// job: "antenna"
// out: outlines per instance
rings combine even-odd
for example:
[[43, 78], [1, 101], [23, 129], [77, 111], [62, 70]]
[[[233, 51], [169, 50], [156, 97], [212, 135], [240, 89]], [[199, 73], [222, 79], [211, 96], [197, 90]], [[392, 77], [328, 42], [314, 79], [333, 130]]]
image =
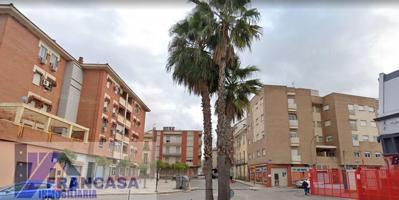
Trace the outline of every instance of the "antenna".
[[295, 81], [292, 81], [291, 83], [292, 87], [295, 87]]

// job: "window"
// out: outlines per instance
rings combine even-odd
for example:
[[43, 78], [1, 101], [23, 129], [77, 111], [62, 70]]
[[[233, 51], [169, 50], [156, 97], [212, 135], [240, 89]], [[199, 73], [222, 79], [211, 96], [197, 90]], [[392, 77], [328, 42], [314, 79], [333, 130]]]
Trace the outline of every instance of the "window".
[[370, 126], [372, 127], [376, 127], [376, 122], [372, 121], [371, 123], [370, 121]]
[[51, 70], [53, 71], [57, 71], [58, 63], [58, 56], [53, 53], [52, 53], [50, 57], [50, 62]]
[[333, 140], [333, 136], [326, 136], [326, 142], [332, 142]]
[[368, 107], [368, 111], [371, 112], [375, 112], [374, 107]]
[[107, 88], [110, 88], [112, 84], [111, 80], [107, 80], [106, 85]]
[[367, 126], [367, 121], [365, 120], [360, 120], [360, 126]]
[[368, 142], [369, 140], [369, 136], [367, 135], [363, 135], [362, 138], [363, 143], [364, 142]]
[[45, 46], [41, 45], [40, 47], [39, 54], [39, 58], [41, 63], [44, 64], [46, 63], [47, 52], [48, 50]]
[[329, 105], [325, 105], [324, 107], [323, 105], [323, 111], [325, 111], [329, 110]]
[[357, 121], [355, 120], [349, 120], [350, 125], [352, 129], [353, 130], [357, 130]]
[[375, 157], [378, 158], [382, 156], [382, 154], [378, 152], [379, 153], [375, 153]]
[[266, 149], [264, 147], [262, 150], [262, 155], [265, 156], [266, 156]]
[[358, 108], [359, 111], [364, 111], [365, 110], [364, 106], [359, 105]]
[[105, 141], [106, 143], [106, 139], [103, 137], [101, 137], [99, 141], [99, 148], [103, 148], [104, 144]]
[[314, 121], [313, 124], [314, 122], [314, 127], [317, 128], [321, 128], [322, 127], [321, 122], [322, 121]]
[[352, 104], [348, 104], [348, 110], [350, 111], [354, 111], [354, 105]]
[[264, 116], [265, 115], [261, 114], [261, 122], [265, 121], [264, 120]]
[[259, 149], [257, 152], [257, 157], [260, 157], [261, 155]]
[[291, 131], [290, 133], [290, 137], [293, 138], [299, 137], [298, 136], [298, 135], [296, 131]]
[[289, 120], [297, 120], [297, 118], [296, 114], [292, 113], [289, 113]]
[[317, 142], [323, 142], [323, 136], [317, 136], [316, 139]]
[[295, 99], [292, 98], [288, 98], [288, 104], [291, 105], [295, 104]]
[[320, 113], [321, 112], [321, 108], [317, 106], [313, 106], [313, 111], [317, 113]]
[[325, 127], [331, 126], [331, 121], [325, 121], [325, 124], [324, 122]]
[[369, 158], [371, 157], [371, 153], [369, 152], [364, 152], [364, 157]]
[[377, 142], [378, 141], [378, 137], [377, 136], [373, 136], [372, 138], [372, 142]]
[[41, 84], [41, 82], [43, 74], [39, 73], [40, 72], [35, 71], [33, 75], [33, 78], [32, 83], [38, 86], [42, 85]]
[[353, 146], [359, 146], [359, 136], [356, 134], [352, 134], [352, 140]]
[[359, 158], [360, 156], [360, 152], [354, 152], [354, 157], [355, 157]]

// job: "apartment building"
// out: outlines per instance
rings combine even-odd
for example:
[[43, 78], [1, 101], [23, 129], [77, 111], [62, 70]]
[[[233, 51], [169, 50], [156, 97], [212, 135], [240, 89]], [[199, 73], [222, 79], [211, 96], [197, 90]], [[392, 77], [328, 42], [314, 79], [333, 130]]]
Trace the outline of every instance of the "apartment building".
[[233, 170], [234, 178], [236, 179], [245, 180], [245, 181], [249, 179], [248, 173], [248, 169], [247, 144], [247, 119], [242, 119], [242, 120], [235, 124], [233, 128], [234, 128], [234, 164]]
[[176, 130], [175, 127], [163, 127], [162, 131], [154, 129], [146, 133], [153, 134], [153, 138], [154, 146], [153, 155], [155, 160], [161, 160], [170, 164], [179, 162], [187, 164], [189, 166], [188, 175], [193, 176], [198, 175], [199, 169], [201, 166], [201, 162], [202, 130]]
[[392, 166], [397, 167], [399, 164], [399, 97], [398, 93], [399, 79], [399, 70], [398, 70], [388, 74], [381, 73], [379, 76], [379, 102], [380, 106], [377, 120], [380, 133], [379, 139], [383, 147], [383, 151], [387, 166]]
[[343, 94], [333, 93], [323, 97], [319, 96], [318, 91], [309, 89], [297, 88], [282, 86], [266, 85], [259, 94], [251, 100], [248, 115], [248, 162], [250, 174], [250, 179], [268, 186], [291, 186], [298, 180], [307, 177], [308, 168], [313, 166], [319, 169], [352, 169], [358, 166], [378, 167], [384, 164], [381, 155], [382, 150], [377, 141], [378, 131], [374, 120], [378, 103], [376, 99]]
[[154, 151], [153, 151], [155, 147], [153, 141], [153, 134], [149, 133], [145, 133], [144, 136], [143, 150], [142, 151], [143, 164], [147, 166], [147, 175], [149, 175], [152, 177], [154, 177], [155, 171], [155, 158], [153, 154]]
[[[78, 123], [90, 128], [91, 132], [89, 140], [97, 143], [91, 147], [91, 153], [95, 155], [104, 156], [118, 160], [130, 160], [137, 166], [142, 160], [141, 156], [142, 144], [144, 136], [145, 113], [151, 111], [143, 102], [108, 64], [91, 64], [83, 63], [83, 57], [79, 60], [82, 63], [84, 80], [80, 100], [80, 106], [77, 118]], [[111, 175], [116, 176], [116, 175], [131, 174], [122, 172], [118, 174], [115, 166], [111, 168]], [[136, 169], [131, 169], [136, 172], [132, 174], [137, 174]]]
[[[59, 165], [53, 167], [49, 176], [56, 178], [64, 175], [79, 177], [106, 177], [113, 174], [117, 175], [126, 174], [124, 170], [109, 169], [96, 165], [97, 156], [104, 156], [113, 160], [113, 166], [117, 166], [119, 160], [124, 159], [124, 153], [131, 157], [137, 155], [130, 160], [138, 162], [141, 158], [141, 148], [136, 147], [135, 142], [143, 141], [145, 114], [149, 109], [108, 65], [83, 64], [83, 59], [76, 60], [56, 42], [21, 13], [12, 4], [8, 5], [0, 4], [0, 68], [2, 72], [0, 76], [0, 137], [2, 162], [0, 166], [0, 187], [27, 179], [32, 173], [18, 174], [18, 168], [28, 172], [35, 163], [27, 161], [27, 153], [46, 153], [50, 155], [55, 151], [61, 151], [70, 150], [76, 154], [76, 159], [72, 164], [78, 173], [70, 174]], [[114, 117], [105, 109], [108, 79], [114, 81], [120, 88], [118, 95], [109, 92], [110, 102], [116, 101], [118, 108], [125, 107], [114, 120], [124, 126], [123, 132], [112, 137], [111, 124], [106, 123], [108, 130], [101, 129], [105, 118], [109, 119], [110, 123]], [[120, 144], [121, 156], [116, 156], [110, 153], [106, 153], [104, 142], [116, 141]], [[127, 143], [127, 151], [124, 151], [122, 142]]]

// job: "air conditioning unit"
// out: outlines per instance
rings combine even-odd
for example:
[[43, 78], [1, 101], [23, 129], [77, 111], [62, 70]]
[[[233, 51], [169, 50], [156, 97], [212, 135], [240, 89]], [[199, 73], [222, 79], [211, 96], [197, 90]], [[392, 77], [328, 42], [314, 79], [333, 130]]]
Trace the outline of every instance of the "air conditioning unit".
[[44, 88], [49, 89], [51, 89], [51, 84], [48, 80], [44, 79], [42, 81], [42, 86], [43, 84]]

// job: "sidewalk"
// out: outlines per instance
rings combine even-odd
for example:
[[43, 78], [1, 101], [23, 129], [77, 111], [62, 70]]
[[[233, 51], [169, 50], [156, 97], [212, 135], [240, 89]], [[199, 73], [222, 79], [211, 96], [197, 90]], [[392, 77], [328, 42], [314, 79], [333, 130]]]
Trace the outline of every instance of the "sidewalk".
[[97, 195], [109, 195], [124, 194], [128, 194], [130, 189], [130, 194], [164, 194], [169, 193], [184, 192], [185, 190], [175, 189], [176, 184], [175, 180], [167, 180], [166, 184], [164, 179], [159, 180], [158, 185], [158, 192], [155, 192], [156, 184], [156, 183], [155, 179], [147, 179], [146, 182], [146, 186], [144, 189], [144, 179], [140, 179], [136, 180], [138, 181], [139, 188], [121, 189], [116, 188], [102, 189], [103, 190], [97, 189], [96, 191]]
[[246, 185], [250, 187], [250, 189], [254, 190], [258, 190], [265, 187], [264, 186], [264, 185], [259, 184], [255, 184], [252, 182], [245, 181], [236, 179], [234, 181], [238, 183], [240, 183]]

